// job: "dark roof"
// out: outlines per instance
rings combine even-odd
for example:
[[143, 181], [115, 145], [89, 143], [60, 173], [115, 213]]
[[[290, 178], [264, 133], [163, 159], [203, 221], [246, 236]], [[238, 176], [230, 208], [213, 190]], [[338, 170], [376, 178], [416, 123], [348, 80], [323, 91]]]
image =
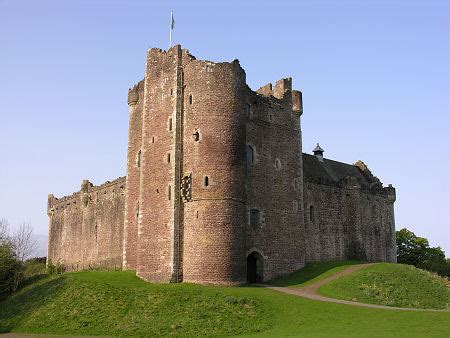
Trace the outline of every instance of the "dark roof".
[[320, 146], [318, 142], [317, 145], [314, 149], [313, 151], [314, 153], [317, 152], [321, 152], [323, 153], [324, 151]]
[[366, 186], [370, 186], [370, 182], [368, 180], [357, 167], [353, 165], [331, 160], [323, 158], [323, 163], [317, 159], [316, 156], [303, 153], [303, 172], [305, 181], [318, 181], [332, 183], [338, 183], [342, 179], [349, 177], [353, 177], [357, 178], [360, 184]]

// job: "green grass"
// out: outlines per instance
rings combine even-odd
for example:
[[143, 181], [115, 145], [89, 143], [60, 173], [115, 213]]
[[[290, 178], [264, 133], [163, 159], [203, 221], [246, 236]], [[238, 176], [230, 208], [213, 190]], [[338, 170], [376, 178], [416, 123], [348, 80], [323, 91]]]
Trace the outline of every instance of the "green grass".
[[318, 336], [325, 337], [348, 336], [359, 337], [363, 336], [446, 337], [450, 329], [450, 313], [428, 312], [416, 312], [362, 308], [346, 305], [314, 301], [281, 293], [260, 287], [210, 287], [188, 284], [175, 284], [167, 285], [146, 283], [134, 276], [133, 272], [82, 272], [56, 276], [40, 277], [11, 297], [0, 303], [0, 327], [3, 332], [7, 332], [90, 335], [133, 336], [157, 337], [174, 335], [183, 336], [223, 336], [236, 335], [274, 337], [287, 336]]
[[361, 264], [366, 262], [357, 261], [353, 260], [347, 261], [333, 261], [315, 262], [307, 263], [305, 267], [293, 273], [283, 277], [274, 280], [270, 282], [271, 285], [280, 286], [298, 287], [302, 287], [326, 278], [334, 274], [339, 271], [346, 269], [350, 265]]
[[326, 284], [319, 288], [318, 292], [323, 295], [329, 297], [368, 303], [399, 307], [429, 308], [438, 309], [446, 308], [448, 303], [450, 303], [450, 291], [449, 286], [443, 278], [412, 266], [408, 265], [385, 263], [375, 264]]

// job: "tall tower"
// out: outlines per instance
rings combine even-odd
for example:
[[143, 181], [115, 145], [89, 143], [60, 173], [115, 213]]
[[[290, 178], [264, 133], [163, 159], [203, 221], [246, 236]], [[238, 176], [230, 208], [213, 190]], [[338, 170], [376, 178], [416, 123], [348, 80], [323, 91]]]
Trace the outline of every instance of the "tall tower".
[[[276, 85], [274, 91], [267, 89], [264, 94], [253, 92], [246, 84], [245, 73], [238, 61], [218, 63], [197, 60], [178, 45], [166, 51], [155, 49], [148, 50], [145, 79], [129, 91], [130, 118], [127, 174], [126, 213], [124, 247], [124, 268], [137, 269], [137, 275], [146, 280], [160, 282], [191, 282], [221, 284], [244, 284], [248, 278], [249, 261], [253, 262], [254, 275], [262, 280], [295, 270], [304, 264], [302, 201], [301, 146], [299, 119], [301, 112], [301, 92], [291, 90], [291, 79], [284, 79]], [[255, 205], [261, 206], [267, 224], [260, 228], [251, 228], [251, 214]], [[251, 139], [257, 139], [258, 164], [250, 170], [246, 152]], [[250, 105], [254, 105], [255, 115], [250, 114]], [[266, 263], [270, 265], [263, 273], [262, 266]]]

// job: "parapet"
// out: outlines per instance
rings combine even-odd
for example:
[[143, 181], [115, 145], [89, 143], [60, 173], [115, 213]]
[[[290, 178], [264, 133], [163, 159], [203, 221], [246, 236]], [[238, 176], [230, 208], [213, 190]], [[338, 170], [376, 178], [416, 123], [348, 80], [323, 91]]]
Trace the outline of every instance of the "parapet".
[[383, 190], [386, 192], [388, 201], [391, 203], [394, 203], [396, 200], [396, 191], [392, 184], [389, 184], [388, 187], [384, 187]]
[[279, 99], [283, 99], [286, 92], [288, 91], [292, 91], [292, 78], [288, 77], [290, 78], [284, 78], [277, 81], [273, 90], [273, 96]]
[[292, 90], [292, 78], [283, 78], [277, 81], [274, 87], [273, 87], [271, 82], [259, 88], [256, 92], [261, 95], [267, 97], [273, 97], [280, 100], [284, 100], [290, 97], [292, 104], [292, 111], [297, 114], [302, 115], [303, 111], [302, 94], [300, 90]]
[[140, 97], [139, 93], [143, 91], [144, 85], [144, 80], [141, 80], [135, 85], [131, 88], [129, 88], [128, 93], [128, 104], [129, 106], [133, 106], [137, 104], [140, 98]]

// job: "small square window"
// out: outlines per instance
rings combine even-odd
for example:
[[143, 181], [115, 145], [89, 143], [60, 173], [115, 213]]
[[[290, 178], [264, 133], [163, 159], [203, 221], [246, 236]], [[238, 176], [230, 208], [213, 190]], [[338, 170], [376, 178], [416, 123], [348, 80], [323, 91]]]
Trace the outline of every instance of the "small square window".
[[260, 211], [257, 209], [251, 209], [250, 212], [250, 224], [252, 228], [256, 228], [259, 227], [260, 223]]

